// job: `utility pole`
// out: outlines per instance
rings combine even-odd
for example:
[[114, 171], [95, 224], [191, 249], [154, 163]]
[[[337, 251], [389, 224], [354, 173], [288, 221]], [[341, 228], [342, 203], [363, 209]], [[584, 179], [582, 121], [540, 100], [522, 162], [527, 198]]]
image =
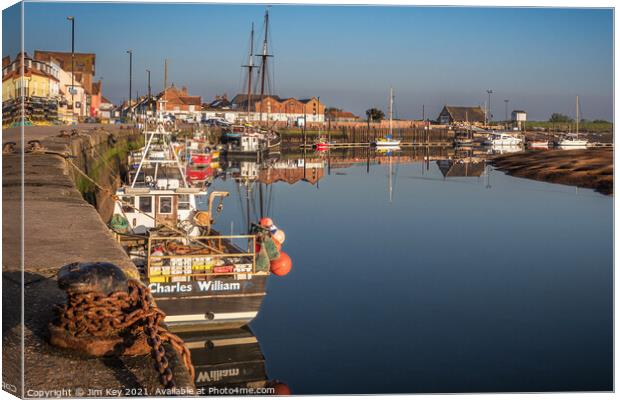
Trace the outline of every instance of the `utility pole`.
[[75, 39], [75, 17], [71, 16], [67, 16], [67, 20], [71, 21], [71, 77], [72, 81], [71, 86], [71, 102], [72, 118], [72, 122], [75, 122], [75, 109], [74, 94], [75, 90], [74, 85], [74, 75], [75, 53], [75, 49], [74, 45]]
[[509, 100], [507, 99], [504, 100], [505, 104], [505, 119], [506, 125], [508, 122], [508, 106]]
[[487, 125], [489, 124], [492, 118], [491, 109], [491, 95], [493, 92], [493, 90], [489, 89], [486, 90], [486, 91], [488, 95], [488, 99], [487, 118]]
[[422, 120], [425, 121], [425, 106], [423, 103], [422, 110]]
[[131, 106], [132, 90], [132, 50], [128, 50], [126, 51], [129, 55], [129, 90], [128, 103], [128, 107]]

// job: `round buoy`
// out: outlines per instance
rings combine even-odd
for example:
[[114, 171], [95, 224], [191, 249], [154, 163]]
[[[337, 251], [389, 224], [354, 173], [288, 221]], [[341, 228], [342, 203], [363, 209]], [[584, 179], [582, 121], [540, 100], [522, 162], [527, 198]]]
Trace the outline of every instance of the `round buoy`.
[[285, 241], [286, 236], [284, 231], [280, 229], [278, 229], [272, 236], [274, 240], [275, 240], [281, 244], [283, 244]]
[[273, 225], [273, 221], [270, 218], [264, 217], [259, 220], [260, 227], [261, 226], [267, 228], [271, 227]]
[[283, 276], [289, 273], [292, 267], [292, 261], [290, 257], [284, 252], [280, 252], [280, 257], [270, 262], [270, 269], [272, 273], [278, 276]]
[[273, 385], [273, 390], [274, 388], [275, 395], [283, 396], [287, 396], [291, 395], [291, 391], [288, 385], [282, 382], [278, 382]]

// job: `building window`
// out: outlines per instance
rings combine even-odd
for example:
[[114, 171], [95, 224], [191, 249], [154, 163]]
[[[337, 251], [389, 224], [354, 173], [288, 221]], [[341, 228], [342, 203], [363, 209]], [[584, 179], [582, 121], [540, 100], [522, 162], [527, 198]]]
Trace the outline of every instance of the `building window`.
[[142, 196], [140, 197], [139, 198], [139, 207], [140, 211], [147, 213], [151, 213], [152, 211], [152, 198], [151, 196], [145, 197], [147, 196]]
[[162, 214], [171, 214], [172, 212], [172, 197], [170, 196], [163, 196], [159, 197], [159, 213]]

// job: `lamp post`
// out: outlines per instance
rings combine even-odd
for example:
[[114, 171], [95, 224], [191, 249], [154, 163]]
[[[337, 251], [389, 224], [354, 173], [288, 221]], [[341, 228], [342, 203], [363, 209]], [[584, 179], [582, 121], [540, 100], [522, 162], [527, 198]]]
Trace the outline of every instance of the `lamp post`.
[[126, 51], [129, 55], [129, 88], [128, 105], [128, 109], [130, 105], [131, 107], [132, 89], [132, 50], [128, 50]]
[[148, 86], [147, 84], [148, 92], [148, 97], [150, 101], [151, 95], [151, 71], [147, 69], [146, 68], [147, 76]]
[[494, 90], [488, 89], [486, 91], [488, 95], [488, 100], [487, 119], [487, 126], [490, 122], [492, 117], [491, 110], [491, 94], [494, 92], [492, 91]]
[[509, 100], [507, 99], [504, 100], [505, 104], [505, 119], [506, 125], [508, 122], [508, 106]]
[[67, 20], [71, 21], [71, 82], [71, 91], [70, 89], [71, 97], [71, 104], [72, 122], [74, 122], [75, 114], [74, 91], [75, 91], [74, 86], [74, 64], [75, 54], [74, 50], [75, 50], [74, 46], [75, 38], [75, 20], [74, 16], [67, 16]]

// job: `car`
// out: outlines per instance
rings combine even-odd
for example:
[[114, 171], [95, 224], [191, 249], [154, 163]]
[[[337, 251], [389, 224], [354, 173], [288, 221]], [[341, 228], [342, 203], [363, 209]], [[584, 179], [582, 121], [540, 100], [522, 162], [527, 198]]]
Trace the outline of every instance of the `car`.
[[229, 127], [230, 123], [227, 121], [221, 118], [213, 118], [207, 119], [203, 118], [200, 122], [204, 124], [213, 127]]

